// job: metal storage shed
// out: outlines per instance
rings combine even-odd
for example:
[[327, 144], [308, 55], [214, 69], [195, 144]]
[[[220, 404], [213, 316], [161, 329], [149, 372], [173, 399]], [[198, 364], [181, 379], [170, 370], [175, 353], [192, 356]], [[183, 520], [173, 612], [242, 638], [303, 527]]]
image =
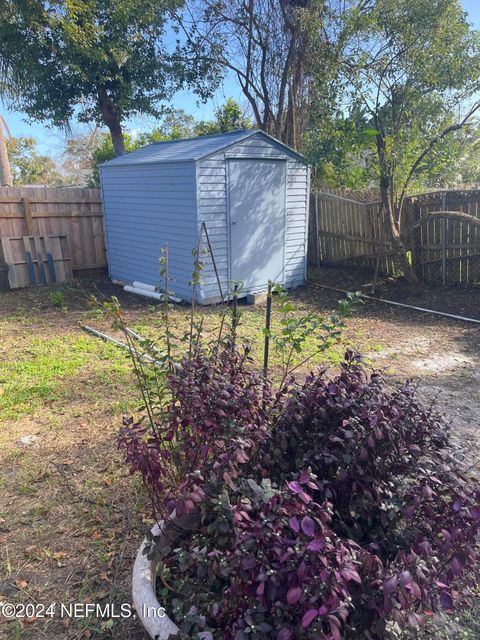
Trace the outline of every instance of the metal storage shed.
[[[190, 280], [193, 268], [192, 250], [196, 247], [202, 230], [202, 222], [206, 225], [223, 290], [227, 291], [231, 281], [243, 281], [244, 293], [265, 291], [269, 278], [290, 288], [303, 284], [306, 276], [306, 257], [309, 187], [309, 168], [302, 156], [262, 131], [242, 131], [153, 144], [100, 165], [110, 277], [128, 283], [137, 281], [161, 287], [159, 259], [163, 245], [168, 244], [169, 260], [169, 274], [173, 281], [170, 287], [178, 297], [187, 300], [191, 298]], [[197, 287], [197, 301], [203, 305], [219, 301], [219, 291], [211, 258], [207, 255], [202, 273], [202, 284]], [[201, 246], [207, 248], [204, 237]]]

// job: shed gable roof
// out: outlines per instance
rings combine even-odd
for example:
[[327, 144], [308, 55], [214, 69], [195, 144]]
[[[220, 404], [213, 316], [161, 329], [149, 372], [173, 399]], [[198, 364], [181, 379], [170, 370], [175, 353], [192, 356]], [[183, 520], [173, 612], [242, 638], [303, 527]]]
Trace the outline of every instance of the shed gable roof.
[[215, 134], [186, 139], [154, 143], [101, 164], [101, 167], [175, 162], [184, 161], [198, 161], [248, 138], [258, 135], [268, 139], [271, 143], [282, 147], [291, 154], [303, 160], [303, 156], [261, 130], [238, 130], [229, 133]]

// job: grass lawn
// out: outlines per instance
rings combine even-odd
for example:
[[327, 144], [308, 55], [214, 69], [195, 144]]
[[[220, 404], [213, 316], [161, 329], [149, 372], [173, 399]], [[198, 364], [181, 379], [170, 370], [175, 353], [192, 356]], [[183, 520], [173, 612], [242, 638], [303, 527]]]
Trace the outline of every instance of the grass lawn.
[[[86, 323], [112, 335], [119, 335], [111, 328], [109, 320], [87, 306], [87, 294], [119, 295], [129, 326], [146, 336], [155, 337], [162, 319], [158, 307], [116, 288], [105, 278], [73, 284], [16, 291], [0, 295], [0, 601], [48, 605], [57, 602], [53, 616], [0, 621], [0, 639], [114, 638], [118, 640], [147, 638], [135, 619], [61, 617], [59, 603], [130, 603], [130, 573], [138, 544], [147, 526], [152, 524], [146, 499], [139, 482], [128, 474], [115, 447], [115, 436], [124, 414], [134, 413], [141, 403], [128, 358], [119, 348], [86, 334], [79, 325]], [[381, 366], [398, 366], [407, 373], [401, 352], [388, 351], [395, 340], [427, 329], [451, 342], [452, 332], [439, 333], [437, 320], [419, 329], [414, 319], [399, 326], [399, 313], [379, 312], [366, 305], [349, 322], [342, 341], [324, 356], [325, 364], [336, 367], [347, 345], [363, 350], [372, 362], [388, 353]], [[254, 358], [261, 366], [264, 307], [243, 307], [240, 335], [252, 341]], [[303, 287], [292, 295], [300, 309], [328, 314], [335, 306], [337, 295], [321, 296], [314, 288]], [[172, 310], [172, 325], [180, 332], [188, 327], [189, 306], [176, 305]], [[213, 333], [218, 324], [219, 308], [202, 309], [205, 330]], [[272, 352], [272, 369], [280, 367], [279, 356]], [[316, 342], [310, 339], [306, 351], [316, 352]], [[475, 378], [471, 382], [470, 396], [475, 385]], [[445, 347], [439, 343], [438, 349], [444, 353]]]
[[[139, 483], [130, 477], [115, 448], [115, 435], [124, 414], [134, 413], [141, 402], [129, 361], [123, 350], [83, 332], [80, 325], [86, 323], [115, 336], [109, 320], [87, 306], [88, 292], [98, 296], [119, 294], [130, 327], [151, 338], [160, 331], [161, 317], [159, 306], [126, 294], [103, 279], [92, 282], [11, 292], [0, 297], [0, 442], [1, 460], [0, 483], [0, 600], [18, 603], [114, 602], [118, 605], [130, 601], [129, 576], [136, 548], [146, 526], [151, 524], [147, 503]], [[0, 638], [143, 638], [143, 634], [136, 620], [61, 619], [56, 613], [53, 617], [0, 622]], [[265, 308], [243, 306], [239, 335], [252, 341], [255, 360], [261, 364]], [[179, 333], [187, 329], [190, 311], [188, 306], [177, 305], [172, 308], [171, 323]], [[218, 325], [220, 309], [202, 309], [205, 331], [213, 336]], [[338, 344], [324, 358], [331, 365], [340, 361], [345, 344]], [[274, 369], [280, 365], [279, 356], [272, 350], [272, 365]], [[316, 352], [316, 343], [312, 339], [307, 345], [307, 351]], [[308, 300], [298, 300], [302, 308], [309, 309]]]

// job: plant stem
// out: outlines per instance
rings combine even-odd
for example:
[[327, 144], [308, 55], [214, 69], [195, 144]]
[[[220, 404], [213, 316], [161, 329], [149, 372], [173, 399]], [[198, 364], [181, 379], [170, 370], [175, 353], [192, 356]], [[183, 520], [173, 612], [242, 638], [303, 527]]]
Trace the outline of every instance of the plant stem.
[[164, 305], [164, 315], [166, 335], [166, 341], [168, 364], [168, 368], [170, 372], [172, 370], [171, 353], [171, 342], [170, 338], [169, 317], [168, 289], [169, 277], [169, 262], [168, 245], [166, 242], [165, 246], [164, 283], [165, 292]]

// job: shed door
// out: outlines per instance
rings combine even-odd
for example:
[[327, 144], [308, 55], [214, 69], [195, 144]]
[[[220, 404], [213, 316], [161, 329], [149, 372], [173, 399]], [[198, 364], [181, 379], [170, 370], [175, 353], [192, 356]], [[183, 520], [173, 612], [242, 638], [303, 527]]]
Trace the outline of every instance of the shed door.
[[228, 160], [230, 228], [230, 278], [235, 281], [242, 281], [247, 290], [265, 289], [269, 279], [279, 283], [284, 281], [285, 220], [286, 206], [286, 160], [241, 159]]

